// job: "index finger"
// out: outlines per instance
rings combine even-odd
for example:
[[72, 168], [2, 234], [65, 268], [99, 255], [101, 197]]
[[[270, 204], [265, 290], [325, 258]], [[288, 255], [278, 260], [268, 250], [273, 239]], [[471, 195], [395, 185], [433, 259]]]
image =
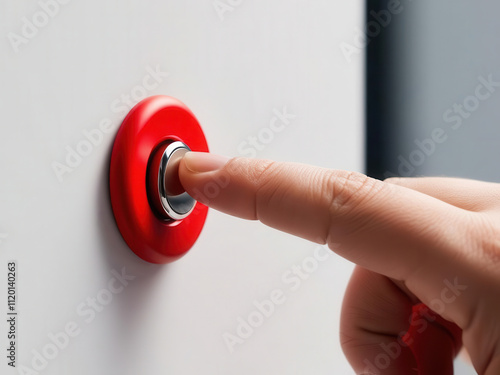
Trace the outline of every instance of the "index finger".
[[211, 154], [187, 153], [180, 165], [179, 174], [182, 185], [194, 198], [220, 211], [246, 219], [258, 220], [274, 228], [320, 243], [328, 243], [332, 249], [345, 258], [373, 271], [401, 280], [407, 280], [414, 272], [432, 273], [442, 279], [444, 266], [452, 267], [450, 259], [456, 258], [456, 243], [464, 238], [463, 221], [459, 209], [439, 200], [416, 191], [370, 178], [358, 173], [320, 168], [306, 165], [244, 158], [225, 159]]

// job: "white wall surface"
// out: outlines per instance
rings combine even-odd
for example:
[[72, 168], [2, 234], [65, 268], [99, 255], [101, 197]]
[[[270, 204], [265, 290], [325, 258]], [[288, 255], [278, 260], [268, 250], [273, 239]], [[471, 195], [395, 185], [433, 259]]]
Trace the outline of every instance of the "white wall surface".
[[[9, 368], [4, 354], [0, 360], [0, 374], [242, 374], [352, 374], [338, 344], [340, 303], [352, 266], [333, 254], [302, 280], [289, 277], [292, 266], [310, 262], [317, 246], [268, 228], [211, 211], [203, 232], [193, 249], [179, 262], [162, 266], [146, 264], [127, 248], [115, 225], [108, 194], [108, 165], [115, 132], [130, 106], [143, 95], [169, 94], [185, 102], [198, 117], [213, 152], [237, 157], [248, 146], [242, 143], [268, 126], [274, 111], [286, 109], [297, 117], [263, 149], [256, 152], [257, 157], [304, 162], [327, 167], [362, 171], [363, 149], [362, 55], [347, 63], [338, 46], [343, 41], [351, 42], [354, 28], [362, 25], [363, 2], [322, 0], [224, 1], [235, 5], [220, 18], [211, 0], [169, 1], [73, 1], [49, 9], [32, 0], [0, 1], [0, 241], [0, 342], [7, 347], [7, 261], [17, 261], [17, 369]], [[268, 299], [273, 290], [282, 291], [284, 302], [231, 353], [222, 336], [226, 333], [236, 335], [239, 318], [247, 319], [256, 309], [253, 302]], [[102, 140], [58, 178], [53, 163], [67, 164], [68, 149], [76, 150], [89, 133], [108, 120], [113, 124], [113, 132], [102, 135]], [[108, 302], [109, 281], [123, 269], [135, 278]], [[78, 334], [54, 353], [50, 336], [64, 330], [68, 323]], [[19, 371], [21, 365], [33, 370], [33, 357], [43, 352], [53, 358], [44, 363], [36, 360], [37, 371]], [[156, 83], [147, 77], [151, 70], [159, 70]], [[26, 25], [26, 20], [42, 25], [36, 29]], [[91, 307], [93, 297], [100, 299], [95, 307]], [[149, 89], [141, 89], [144, 79]]]

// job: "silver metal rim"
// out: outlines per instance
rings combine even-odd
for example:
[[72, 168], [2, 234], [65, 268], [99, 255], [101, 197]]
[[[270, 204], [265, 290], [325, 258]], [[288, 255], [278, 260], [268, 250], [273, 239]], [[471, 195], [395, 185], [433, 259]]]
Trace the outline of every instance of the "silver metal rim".
[[189, 151], [191, 151], [187, 145], [180, 141], [176, 141], [167, 146], [161, 158], [158, 176], [158, 190], [161, 203], [166, 215], [172, 220], [181, 220], [187, 217], [194, 209], [196, 202], [187, 192], [174, 196], [167, 194], [167, 185], [170, 168]]

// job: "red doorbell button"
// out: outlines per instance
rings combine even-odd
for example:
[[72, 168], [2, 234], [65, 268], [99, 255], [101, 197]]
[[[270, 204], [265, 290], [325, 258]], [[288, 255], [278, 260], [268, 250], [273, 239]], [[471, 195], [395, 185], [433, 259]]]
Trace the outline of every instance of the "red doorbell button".
[[116, 136], [112, 152], [110, 168], [110, 191], [112, 207], [117, 225], [127, 245], [141, 258], [152, 263], [169, 263], [182, 257], [194, 244], [202, 230], [207, 214], [208, 208], [202, 204], [193, 200], [188, 194], [180, 189], [177, 173], [178, 163], [186, 151], [208, 152], [208, 146], [203, 132], [193, 113], [181, 102], [173, 98], [165, 96], [154, 96], [141, 101], [131, 110], [124, 120]]

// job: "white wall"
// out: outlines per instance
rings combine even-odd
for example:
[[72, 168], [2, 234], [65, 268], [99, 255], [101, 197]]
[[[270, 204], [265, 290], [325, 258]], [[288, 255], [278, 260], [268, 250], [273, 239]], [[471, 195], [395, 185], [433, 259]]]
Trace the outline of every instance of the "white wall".
[[[151, 71], [159, 68], [158, 85], [146, 95], [165, 94], [179, 98], [193, 110], [204, 128], [212, 152], [237, 156], [248, 136], [256, 135], [274, 117], [273, 111], [285, 108], [297, 117], [255, 156], [361, 171], [363, 156], [362, 55], [347, 63], [338, 46], [343, 41], [351, 42], [354, 28], [362, 24], [362, 2], [280, 0], [243, 2], [219, 17], [211, 0], [171, 1], [73, 1], [48, 10], [54, 14], [45, 18], [40, 3], [23, 0], [0, 2], [0, 112], [3, 118], [0, 127], [0, 297], [4, 312], [7, 301], [7, 261], [17, 261], [17, 365], [32, 368], [33, 350], [55, 355], [40, 372], [20, 372], [9, 368], [3, 355], [0, 361], [1, 373], [86, 374], [351, 374], [338, 343], [339, 312], [343, 293], [352, 265], [333, 255], [299, 283], [290, 279], [290, 268], [313, 256], [316, 246], [251, 222], [246, 222], [211, 211], [199, 241], [184, 259], [166, 266], [145, 264], [126, 247], [115, 225], [108, 196], [108, 164], [114, 135], [130, 104], [126, 96], [141, 94], [140, 84]], [[283, 291], [285, 302], [230, 354], [222, 334], [235, 334], [239, 317], [247, 318], [255, 309], [252, 301], [268, 299], [273, 290]], [[95, 129], [109, 119], [115, 129], [59, 179], [53, 168], [54, 162], [65, 164], [69, 148], [76, 149], [86, 139], [83, 132]], [[135, 278], [92, 318], [87, 298], [106, 297], [109, 279], [123, 268]], [[79, 334], [56, 354], [50, 351], [50, 333], [61, 332], [71, 321]], [[23, 29], [24, 17], [44, 25], [37, 30]], [[0, 318], [1, 341], [6, 342], [7, 314]]]

